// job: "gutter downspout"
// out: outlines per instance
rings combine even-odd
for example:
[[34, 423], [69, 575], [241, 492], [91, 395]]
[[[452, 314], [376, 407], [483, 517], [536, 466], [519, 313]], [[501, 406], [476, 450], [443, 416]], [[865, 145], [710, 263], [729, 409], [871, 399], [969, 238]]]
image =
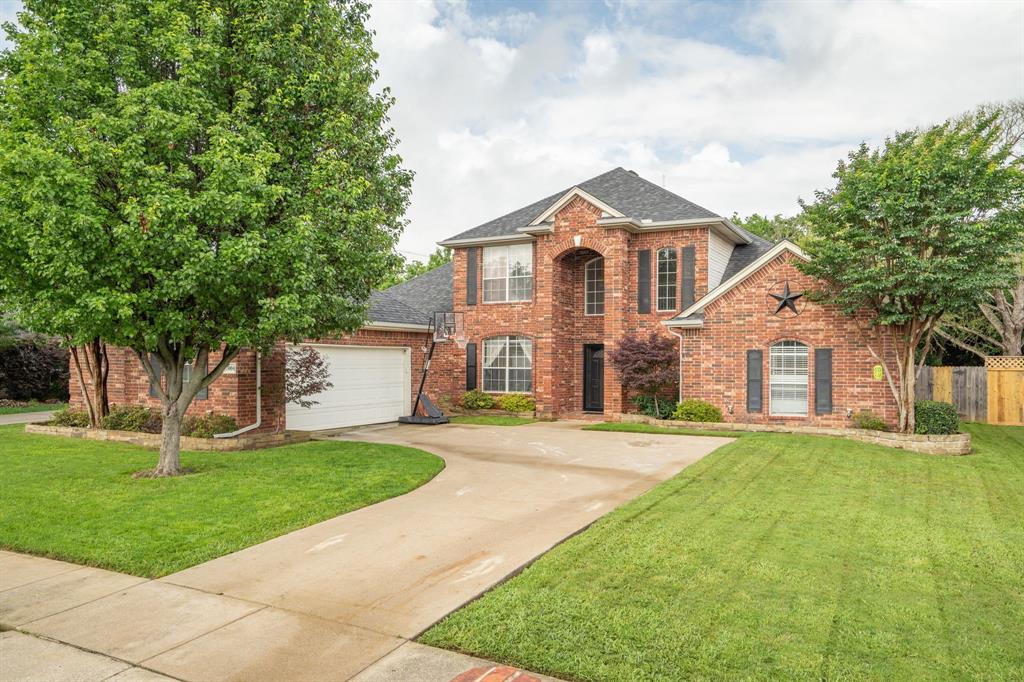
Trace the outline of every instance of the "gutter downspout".
[[683, 363], [683, 337], [681, 332], [677, 333], [674, 327], [667, 327], [668, 331], [679, 338], [679, 379], [678, 398], [678, 402], [682, 402], [683, 398], [683, 383], [682, 379]]
[[260, 427], [262, 422], [261, 399], [262, 390], [261, 371], [262, 360], [261, 355], [258, 351], [256, 354], [256, 374], [255, 378], [256, 384], [256, 420], [254, 423], [231, 432], [214, 434], [214, 438], [224, 439], [236, 437]]

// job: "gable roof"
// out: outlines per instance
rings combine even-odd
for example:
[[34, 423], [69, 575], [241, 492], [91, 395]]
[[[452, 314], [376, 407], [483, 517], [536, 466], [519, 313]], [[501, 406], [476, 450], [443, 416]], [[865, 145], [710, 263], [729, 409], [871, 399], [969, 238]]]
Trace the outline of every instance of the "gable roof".
[[752, 263], [774, 247], [774, 243], [737, 226], [740, 231], [750, 238], [750, 243], [735, 245], [722, 277], [723, 283]]
[[722, 220], [721, 216], [642, 178], [634, 172], [619, 167], [565, 189], [519, 209], [458, 234], [445, 241], [514, 236], [520, 235], [519, 229], [530, 225], [561, 199], [577, 188], [591, 195], [624, 216], [640, 220], [663, 221], [707, 219]]
[[[703, 312], [706, 307], [740, 284], [750, 276], [772, 261], [781, 254], [787, 251], [804, 260], [809, 260], [807, 254], [797, 245], [787, 240], [783, 240], [767, 249], [740, 269], [723, 278], [723, 282], [703, 297], [671, 319], [664, 320], [663, 324], [670, 327], [701, 326], [703, 322]], [[734, 265], [731, 258], [729, 266]]]
[[384, 290], [376, 291], [371, 295], [368, 316], [371, 325], [377, 323], [407, 325], [428, 325], [433, 311], [453, 311], [453, 264], [449, 262], [423, 274]]

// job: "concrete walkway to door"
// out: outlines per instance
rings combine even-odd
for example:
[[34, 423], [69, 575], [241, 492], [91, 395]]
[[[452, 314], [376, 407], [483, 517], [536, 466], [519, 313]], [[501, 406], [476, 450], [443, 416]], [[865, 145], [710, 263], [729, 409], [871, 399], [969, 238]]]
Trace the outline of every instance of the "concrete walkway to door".
[[145, 581], [75, 607], [64, 602], [60, 611], [16, 625], [19, 629], [185, 680], [347, 680], [376, 664], [426, 628], [620, 504], [640, 494], [729, 441], [717, 438], [581, 431], [578, 424], [561, 422], [509, 427], [455, 426], [392, 426], [360, 429], [337, 437], [415, 446], [443, 456], [447, 467], [435, 479], [413, 492], [300, 530], [155, 581]]

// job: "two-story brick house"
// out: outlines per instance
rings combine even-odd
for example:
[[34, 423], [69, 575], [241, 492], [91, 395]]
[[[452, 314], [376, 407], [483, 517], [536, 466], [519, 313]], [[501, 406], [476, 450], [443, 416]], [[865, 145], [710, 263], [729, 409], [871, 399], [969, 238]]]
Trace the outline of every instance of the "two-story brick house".
[[[262, 359], [260, 430], [331, 427], [392, 420], [409, 412], [428, 341], [427, 323], [435, 310], [463, 313], [467, 347], [445, 344], [436, 351], [426, 388], [432, 397], [453, 399], [473, 387], [492, 393], [519, 392], [533, 395], [540, 416], [576, 417], [586, 413], [620, 414], [632, 407], [606, 354], [624, 335], [657, 332], [673, 336], [679, 347], [680, 396], [701, 398], [721, 407], [727, 420], [846, 425], [850, 414], [867, 409], [893, 422], [896, 408], [865, 341], [866, 320], [847, 318], [834, 308], [810, 302], [803, 294], [815, 284], [794, 266], [805, 255], [792, 243], [773, 244], [627, 170], [617, 168], [440, 242], [454, 250], [452, 263], [373, 296], [368, 324], [354, 336], [315, 341], [332, 366], [334, 387], [310, 410], [283, 404], [283, 349]], [[241, 356], [235, 373], [215, 381], [208, 398], [192, 408], [234, 414], [242, 424], [255, 420], [255, 357]], [[112, 366], [113, 385], [129, 387], [122, 396], [111, 390], [112, 402], [149, 401], [144, 383], [125, 375], [139, 375], [130, 356]], [[872, 344], [883, 349], [882, 340], [871, 335]]]

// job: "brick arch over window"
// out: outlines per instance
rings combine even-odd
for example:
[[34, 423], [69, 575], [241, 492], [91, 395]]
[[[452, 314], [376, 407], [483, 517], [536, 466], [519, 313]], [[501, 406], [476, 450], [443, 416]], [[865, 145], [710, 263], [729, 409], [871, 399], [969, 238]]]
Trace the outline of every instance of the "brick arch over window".
[[551, 244], [545, 249], [544, 256], [551, 261], [556, 261], [579, 250], [586, 249], [594, 251], [603, 257], [607, 257], [606, 250], [606, 245], [597, 240], [587, 236], [582, 237], [579, 244], [577, 244], [574, 236], [570, 236]]

